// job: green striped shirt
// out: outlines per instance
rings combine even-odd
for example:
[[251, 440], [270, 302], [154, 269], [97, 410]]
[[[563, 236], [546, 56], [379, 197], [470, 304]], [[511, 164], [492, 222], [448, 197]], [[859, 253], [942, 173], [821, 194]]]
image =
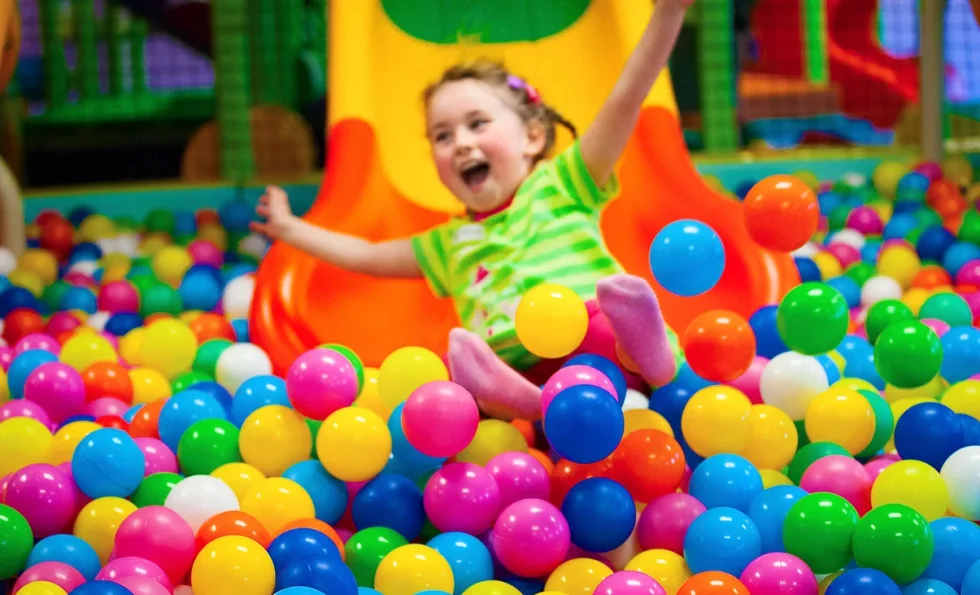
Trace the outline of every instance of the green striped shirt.
[[427, 281], [436, 295], [453, 299], [458, 314], [465, 327], [483, 336], [500, 357], [515, 367], [526, 367], [538, 360], [518, 342], [513, 322], [517, 306], [525, 291], [543, 282], [555, 283], [572, 289], [584, 300], [594, 299], [596, 283], [599, 279], [624, 271], [606, 247], [599, 225], [600, 211], [620, 190], [615, 176], [604, 188], [599, 188], [585, 166], [577, 140], [570, 147], [550, 161], [541, 163], [521, 185], [509, 207], [478, 222], [462, 216], [412, 238], [414, 252]]

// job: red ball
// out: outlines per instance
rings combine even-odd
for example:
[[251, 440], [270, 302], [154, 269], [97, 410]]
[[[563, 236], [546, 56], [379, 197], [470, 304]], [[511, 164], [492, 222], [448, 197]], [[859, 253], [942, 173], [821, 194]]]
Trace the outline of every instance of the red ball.
[[33, 333], [43, 332], [44, 328], [44, 322], [40, 314], [34, 310], [27, 308], [18, 308], [8, 313], [4, 321], [2, 338], [6, 341], [8, 345], [13, 345], [22, 338]]
[[40, 225], [39, 242], [41, 247], [50, 251], [61, 261], [65, 260], [70, 254], [75, 244], [74, 239], [74, 229], [69, 221], [59, 218], [49, 218], [45, 224]]
[[688, 364], [695, 373], [707, 380], [717, 382], [727, 382], [735, 380], [747, 371], [751, 365], [756, 354], [756, 340], [752, 328], [744, 318], [736, 313], [724, 310], [711, 310], [700, 315], [689, 324], [682, 338], [682, 344]]
[[787, 175], [774, 175], [766, 178], [757, 183], [749, 192], [743, 202], [744, 220], [749, 233], [756, 243], [767, 249], [783, 252], [790, 252], [799, 248], [807, 243], [817, 230], [820, 215], [816, 194], [800, 179]]

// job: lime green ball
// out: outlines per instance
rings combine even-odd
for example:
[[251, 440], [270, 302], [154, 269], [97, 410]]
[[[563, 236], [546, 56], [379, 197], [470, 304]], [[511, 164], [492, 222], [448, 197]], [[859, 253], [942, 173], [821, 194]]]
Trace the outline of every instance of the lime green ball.
[[214, 377], [205, 373], [196, 371], [188, 371], [177, 376], [172, 382], [172, 392], [175, 394], [189, 388], [195, 384], [202, 382], [214, 381]]
[[859, 286], [863, 286], [868, 280], [878, 274], [874, 265], [862, 261], [851, 264], [844, 272], [844, 274], [856, 282]]
[[339, 344], [329, 343], [321, 346], [322, 348], [331, 349], [339, 353], [349, 360], [356, 372], [358, 380], [358, 395], [363, 388], [364, 380], [364, 368], [363, 363], [354, 351], [347, 347]]
[[25, 565], [34, 545], [33, 534], [28, 522], [22, 514], [10, 506], [0, 504], [0, 579], [4, 580], [11, 579], [17, 576], [25, 569]]
[[224, 464], [243, 461], [238, 445], [239, 431], [231, 422], [223, 419], [211, 418], [200, 420], [194, 423], [184, 432], [179, 441], [177, 452], [177, 456], [180, 467], [185, 475], [207, 475]]
[[892, 323], [903, 320], [915, 320], [916, 318], [911, 309], [901, 301], [896, 299], [886, 299], [878, 302], [871, 306], [868, 311], [865, 324], [867, 334], [869, 342], [873, 345], [881, 333]]
[[833, 350], [841, 341], [847, 333], [849, 320], [849, 311], [845, 298], [836, 288], [821, 282], [805, 282], [790, 290], [777, 307], [777, 329], [785, 344], [793, 350], [806, 355], [818, 355]]
[[894, 424], [894, 415], [887, 401], [877, 392], [859, 388], [858, 392], [866, 398], [871, 406], [875, 417], [875, 430], [871, 441], [867, 447], [856, 456], [863, 458], [874, 456], [885, 446], [893, 434]]
[[44, 289], [40, 299], [53, 310], [57, 310], [64, 294], [70, 289], [70, 285], [60, 279]]
[[152, 474], [144, 478], [130, 499], [137, 507], [156, 506], [162, 506], [170, 492], [184, 477], [175, 473], [162, 472]]
[[902, 504], [884, 504], [869, 511], [857, 524], [853, 534], [853, 557], [859, 566], [879, 570], [899, 584], [907, 584], [919, 578], [931, 563], [935, 548], [933, 531], [927, 519], [910, 507]]
[[175, 218], [172, 212], [168, 210], [157, 209], [150, 212], [147, 216], [144, 223], [145, 227], [147, 233], [161, 233], [172, 234], [175, 227]]
[[914, 320], [899, 320], [886, 327], [879, 336], [874, 346], [874, 365], [884, 381], [898, 388], [916, 388], [924, 385], [938, 374], [942, 360], [942, 350], [939, 338], [934, 331], [921, 322]]

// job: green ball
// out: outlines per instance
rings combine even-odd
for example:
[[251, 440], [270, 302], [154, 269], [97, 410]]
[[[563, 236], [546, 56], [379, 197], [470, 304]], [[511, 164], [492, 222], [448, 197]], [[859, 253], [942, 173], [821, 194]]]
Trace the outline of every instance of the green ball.
[[189, 388], [195, 384], [202, 382], [206, 382], [213, 381], [214, 377], [202, 372], [194, 371], [190, 371], [181, 374], [172, 381], [172, 393], [175, 394]]
[[353, 534], [345, 544], [345, 562], [353, 573], [358, 585], [362, 587], [373, 588], [376, 571], [384, 557], [393, 550], [408, 543], [406, 539], [399, 533], [389, 528], [378, 526], [364, 529]]
[[907, 584], [919, 578], [929, 565], [934, 554], [934, 536], [929, 523], [922, 515], [906, 505], [898, 504], [886, 504], [874, 508], [861, 519], [853, 533], [853, 550], [855, 561], [862, 567], [873, 568], [884, 573], [899, 584]]
[[147, 233], [163, 232], [162, 233], [172, 234], [175, 227], [175, 217], [171, 211], [162, 209], [155, 209], [148, 214], [144, 222]]
[[869, 342], [873, 345], [881, 333], [886, 328], [894, 322], [912, 320], [916, 319], [915, 315], [909, 307], [899, 300], [895, 299], [886, 299], [878, 302], [870, 307], [867, 314], [865, 326]]
[[856, 456], [863, 458], [874, 456], [882, 449], [891, 437], [894, 429], [894, 415], [887, 401], [877, 392], [859, 388], [858, 392], [866, 398], [871, 406], [875, 417], [875, 430], [869, 445]]
[[16, 577], [25, 569], [25, 565], [34, 545], [33, 533], [26, 519], [21, 513], [9, 506], [0, 503], [0, 580], [6, 580]]
[[877, 275], [878, 273], [874, 265], [863, 261], [861, 262], [856, 262], [846, 268], [844, 274], [856, 282], [859, 286], [863, 286], [869, 279]]
[[924, 385], [934, 378], [939, 372], [942, 361], [942, 350], [939, 338], [934, 331], [921, 322], [913, 320], [895, 322], [886, 328], [879, 336], [874, 346], [874, 364], [879, 374], [885, 382], [899, 388], [916, 388]]
[[958, 232], [958, 239], [975, 244], [980, 245], [980, 212], [970, 208], [965, 214]]
[[163, 472], [152, 474], [144, 478], [130, 499], [137, 507], [156, 506], [162, 506], [170, 492], [184, 477], [175, 473]]
[[313, 420], [305, 417], [304, 419], [309, 429], [311, 437], [313, 438], [312, 443], [310, 458], [314, 460], [319, 460], [316, 450], [316, 438], [323, 421]]
[[145, 318], [153, 314], [162, 313], [166, 313], [175, 316], [179, 314], [183, 311], [183, 305], [182, 300], [177, 290], [163, 283], [156, 282], [141, 292], [141, 296], [140, 315]]
[[58, 280], [44, 289], [40, 299], [53, 310], [58, 310], [60, 302], [64, 294], [72, 287], [67, 283], [61, 280]]
[[806, 431], [805, 424], [805, 420], [801, 419], [802, 420], [794, 420], [794, 426], [796, 427], [798, 435], [798, 443], [797, 448], [799, 449], [805, 446], [810, 444], [810, 441]]
[[127, 280], [129, 280], [141, 295], [145, 294], [151, 287], [158, 283], [158, 281], [152, 273], [143, 272], [131, 275], [127, 275]]
[[845, 298], [837, 289], [825, 283], [819, 282], [805, 282], [791, 289], [777, 307], [777, 329], [785, 344], [791, 349], [805, 355], [819, 355], [833, 350], [844, 338], [848, 330], [849, 312]]
[[135, 231], [139, 231], [141, 227], [138, 221], [129, 217], [119, 217], [114, 220], [118, 231], [122, 232], [126, 231], [130, 232]]
[[828, 227], [830, 231], [836, 231], [844, 228], [846, 224], [846, 220], [852, 209], [853, 205], [845, 203], [835, 206], [828, 215]]
[[348, 359], [354, 368], [358, 379], [358, 395], [363, 388], [364, 380], [364, 368], [363, 363], [357, 354], [349, 348], [339, 344], [329, 343], [321, 346], [322, 348], [331, 349], [339, 353]]
[[802, 447], [796, 453], [790, 463], [788, 469], [788, 478], [798, 485], [806, 469], [816, 461], [827, 456], [836, 455], [851, 456], [849, 452], [841, 446], [830, 442], [815, 442]]
[[188, 476], [195, 475], [207, 475], [224, 464], [243, 461], [238, 444], [239, 430], [228, 420], [212, 418], [199, 420], [191, 425], [180, 438], [177, 451], [177, 458], [183, 473]]
[[844, 498], [833, 493], [817, 492], [803, 497], [792, 506], [785, 517], [782, 534], [785, 551], [801, 559], [817, 574], [828, 574], [846, 567], [852, 560], [852, 538], [859, 520], [859, 515], [853, 506]]
[[944, 321], [952, 327], [973, 325], [973, 318], [971, 309], [965, 299], [959, 295], [951, 292], [940, 292], [929, 297], [922, 305], [919, 312], [919, 319], [936, 319]]
[[941, 226], [943, 223], [941, 216], [935, 211], [931, 209], [926, 209], [922, 208], [915, 211], [914, 216], [922, 229], [933, 226]]
[[211, 339], [199, 346], [192, 367], [193, 371], [213, 378], [215, 376], [217, 363], [219, 356], [234, 343], [226, 339]]

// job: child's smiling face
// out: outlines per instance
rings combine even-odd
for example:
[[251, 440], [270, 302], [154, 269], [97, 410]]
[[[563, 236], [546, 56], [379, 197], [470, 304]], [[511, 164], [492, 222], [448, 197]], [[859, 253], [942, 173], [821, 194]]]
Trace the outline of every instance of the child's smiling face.
[[511, 198], [529, 173], [535, 158], [543, 150], [545, 141], [544, 127], [537, 122], [526, 124], [510, 101], [508, 89], [498, 89], [487, 83], [473, 78], [446, 83], [433, 93], [427, 105], [427, 134], [438, 174], [442, 182], [471, 212], [484, 213], [498, 208]]

